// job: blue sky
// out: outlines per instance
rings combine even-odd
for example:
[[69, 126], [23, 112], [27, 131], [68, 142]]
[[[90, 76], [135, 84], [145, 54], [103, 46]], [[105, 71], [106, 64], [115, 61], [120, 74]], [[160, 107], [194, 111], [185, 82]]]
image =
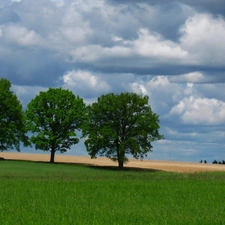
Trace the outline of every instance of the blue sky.
[[[225, 0], [184, 0], [180, 1], [154, 0], [43, 0], [36, 1], [24, 0], [0, 0], [0, 76], [9, 79], [12, 84], [12, 88], [19, 98], [24, 106], [41, 91], [46, 90], [50, 87], [63, 87], [71, 90], [77, 95], [83, 97], [86, 103], [92, 103], [102, 94], [112, 92], [119, 93], [123, 91], [130, 91], [149, 96], [152, 109], [159, 115], [161, 123], [161, 132], [166, 138], [154, 144], [153, 152], [148, 154], [148, 159], [171, 160], [181, 161], [220, 160], [225, 159], [225, 33]], [[78, 145], [74, 146], [68, 154], [79, 155], [87, 155], [82, 140]], [[35, 151], [26, 148], [24, 151]]]

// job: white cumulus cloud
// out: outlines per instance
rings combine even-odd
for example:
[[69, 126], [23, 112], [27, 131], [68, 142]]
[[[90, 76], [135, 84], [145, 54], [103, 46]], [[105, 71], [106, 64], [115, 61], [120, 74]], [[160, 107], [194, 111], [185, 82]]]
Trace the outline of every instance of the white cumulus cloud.
[[3, 35], [6, 42], [15, 44], [23, 46], [32, 46], [39, 45], [41, 42], [42, 41], [40, 36], [33, 30], [30, 30], [25, 27], [18, 25], [10, 25], [2, 28], [2, 37]]
[[63, 77], [64, 87], [72, 89], [76, 94], [88, 95], [88, 97], [92, 96], [92, 97], [97, 95], [101, 93], [109, 92], [111, 88], [109, 84], [105, 81], [99, 77], [88, 71], [78, 70], [74, 70], [67, 72]]
[[137, 53], [138, 53], [142, 56], [148, 57], [165, 58], [170, 58], [181, 59], [185, 58], [188, 54], [189, 53], [185, 51], [180, 48], [180, 46], [171, 41], [167, 40], [165, 40], [157, 34], [152, 34], [146, 29], [140, 29], [139, 34], [139, 38], [132, 43], [133, 46]]
[[218, 99], [212, 99], [190, 96], [192, 97], [186, 98], [186, 97], [171, 109], [170, 114], [171, 115], [181, 116], [180, 117], [183, 123], [188, 124], [192, 124], [213, 125], [218, 125], [224, 123], [225, 123], [225, 102], [217, 100]]
[[198, 64], [224, 65], [225, 55], [225, 42], [223, 41], [225, 36], [225, 20], [221, 17], [216, 18], [211, 15], [207, 14], [196, 14], [189, 18], [184, 25], [181, 30], [182, 34], [180, 41], [182, 49], [183, 49], [189, 52], [193, 61]]

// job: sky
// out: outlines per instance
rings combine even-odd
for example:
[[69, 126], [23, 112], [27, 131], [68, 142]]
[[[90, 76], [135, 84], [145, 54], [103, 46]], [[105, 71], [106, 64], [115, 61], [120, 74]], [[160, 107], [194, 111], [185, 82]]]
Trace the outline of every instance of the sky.
[[[25, 108], [32, 98], [51, 87], [60, 87], [72, 90], [74, 94], [82, 97], [87, 104], [94, 102], [100, 95], [109, 93], [134, 92], [138, 94], [149, 96], [149, 102], [153, 111], [159, 115], [160, 123], [160, 131], [166, 139], [153, 143], [153, 152], [148, 154], [147, 159], [198, 162], [203, 159], [211, 162], [215, 160], [222, 161], [225, 157], [225, 0], [183, 0], [179, 1], [167, 0], [43, 0], [36, 1], [26, 0], [0, 0], [0, 76], [10, 80], [13, 89]], [[67, 154], [76, 155], [88, 155], [81, 139], [79, 144], [72, 147]], [[35, 152], [35, 149], [22, 149], [22, 152]]]

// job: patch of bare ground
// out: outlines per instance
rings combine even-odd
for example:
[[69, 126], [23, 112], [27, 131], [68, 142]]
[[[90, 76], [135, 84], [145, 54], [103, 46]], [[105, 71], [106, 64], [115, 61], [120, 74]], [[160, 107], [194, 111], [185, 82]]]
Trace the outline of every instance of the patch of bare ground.
[[[130, 159], [128, 163], [124, 166], [127, 167], [142, 168], [147, 169], [167, 171], [176, 172], [181, 172], [190, 173], [194, 172], [213, 171], [225, 171], [225, 165], [219, 164], [205, 164], [186, 162], [161, 161], [151, 160], [145, 160], [141, 161], [141, 160]], [[70, 163], [86, 164], [98, 166], [117, 166], [117, 163], [111, 160], [106, 158], [100, 157], [96, 159], [92, 159], [87, 156], [77, 156], [59, 155], [55, 155], [55, 162]], [[38, 161], [49, 162], [50, 154], [38, 154], [20, 153], [4, 152], [0, 152], [0, 156], [7, 160], [7, 159], [14, 160], [23, 160]]]

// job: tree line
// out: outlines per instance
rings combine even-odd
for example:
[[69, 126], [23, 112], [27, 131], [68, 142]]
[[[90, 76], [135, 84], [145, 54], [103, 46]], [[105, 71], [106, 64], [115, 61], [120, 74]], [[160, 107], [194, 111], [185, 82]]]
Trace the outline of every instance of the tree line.
[[128, 160], [127, 155], [131, 155], [137, 159], [143, 159], [152, 149], [152, 142], [165, 138], [159, 132], [159, 116], [153, 112], [148, 102], [150, 97], [140, 95], [130, 92], [125, 92], [118, 94], [111, 93], [101, 95], [92, 105], [86, 105], [81, 97], [75, 95], [72, 91], [59, 88], [50, 88], [46, 91], [42, 91], [28, 103], [26, 110], [23, 110], [21, 103], [15, 94], [11, 90], [11, 84], [9, 80], [2, 78], [0, 80], [0, 151], [5, 151], [11, 149], [15, 149], [19, 152], [21, 142], [25, 146], [34, 146], [36, 150], [50, 151], [50, 162], [54, 162], [55, 153], [59, 150], [62, 154], [80, 141], [76, 133], [80, 131], [85, 139], [84, 143], [91, 158], [95, 158], [98, 156], [104, 156], [118, 162], [118, 166], [122, 169], [126, 161]]

